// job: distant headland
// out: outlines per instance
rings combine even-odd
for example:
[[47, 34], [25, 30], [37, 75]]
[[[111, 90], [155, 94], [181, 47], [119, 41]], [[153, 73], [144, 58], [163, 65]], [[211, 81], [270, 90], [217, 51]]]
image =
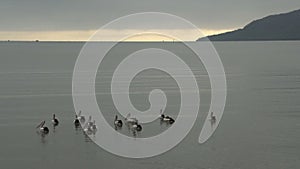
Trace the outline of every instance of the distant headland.
[[196, 41], [203, 41], [207, 40], [216, 41], [269, 41], [292, 40], [300, 40], [300, 9], [287, 13], [279, 14], [275, 15], [271, 15], [258, 20], [253, 21], [245, 26], [244, 28], [220, 34], [208, 36], [209, 37], [200, 38]]

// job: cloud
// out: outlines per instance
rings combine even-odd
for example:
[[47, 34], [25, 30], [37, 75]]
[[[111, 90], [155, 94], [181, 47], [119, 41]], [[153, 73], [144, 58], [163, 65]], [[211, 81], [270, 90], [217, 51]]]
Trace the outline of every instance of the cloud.
[[[300, 0], [289, 0], [282, 4], [282, 0], [251, 0], [224, 0], [220, 1], [214, 0], [174, 0], [170, 1], [162, 0], [112, 0], [108, 1], [90, 0], [35, 0], [0, 0], [0, 23], [1, 39], [5, 39], [12, 36], [3, 32], [20, 32], [19, 37], [24, 37], [33, 38], [37, 37], [48, 39], [47, 35], [61, 34], [57, 32], [65, 32], [64, 39], [73, 34], [78, 34], [78, 39], [81, 39], [89, 34], [90, 30], [95, 30], [107, 23], [113, 20], [123, 16], [139, 12], [162, 12], [177, 15], [190, 21], [203, 30], [224, 30], [236, 28], [243, 26], [252, 20], [260, 18], [270, 14], [285, 12], [300, 8]], [[22, 32], [36, 32], [29, 35], [23, 35]], [[164, 28], [168, 30], [173, 28]], [[125, 29], [133, 29], [129, 27]]]

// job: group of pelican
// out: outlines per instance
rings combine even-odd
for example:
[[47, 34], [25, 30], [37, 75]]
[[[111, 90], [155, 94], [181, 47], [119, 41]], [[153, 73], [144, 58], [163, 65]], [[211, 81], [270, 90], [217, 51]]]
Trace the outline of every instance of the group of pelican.
[[95, 120], [92, 121], [92, 116], [89, 116], [89, 118], [87, 122], [86, 123], [85, 116], [81, 115], [81, 111], [79, 111], [78, 116], [76, 113], [75, 118], [73, 122], [76, 128], [80, 127], [82, 125], [83, 127], [83, 131], [89, 135], [91, 134], [95, 134], [97, 132], [97, 128]]
[[[75, 115], [75, 118], [73, 122], [76, 128], [82, 126], [83, 131], [89, 135], [91, 134], [95, 134], [97, 132], [97, 128], [96, 121], [92, 120], [92, 116], [89, 116], [89, 118], [86, 123], [86, 121], [85, 116], [82, 115], [80, 110], [79, 113]], [[139, 132], [143, 129], [141, 124], [139, 123], [137, 118], [131, 116], [130, 112], [125, 118], [124, 121], [127, 126], [135, 132]], [[44, 120], [37, 126], [38, 132], [44, 135], [48, 134], [49, 132], [49, 128], [45, 125], [46, 121]], [[172, 117], [165, 115], [161, 109], [160, 114], [160, 121], [169, 124], [173, 124], [175, 121]], [[114, 125], [116, 130], [121, 129], [123, 125], [123, 121], [116, 115], [114, 121]], [[54, 127], [58, 126], [59, 122], [59, 120], [57, 119], [55, 114], [53, 114], [52, 121], [53, 127]]]
[[[44, 135], [49, 133], [49, 128], [46, 126], [45, 125], [46, 121], [44, 120], [35, 128], [37, 128], [39, 133], [44, 134]], [[53, 117], [51, 121], [54, 127], [58, 126], [59, 122], [59, 120], [57, 119], [55, 114], [53, 114]]]
[[[89, 116], [89, 118], [86, 124], [82, 119], [81, 123], [83, 126], [83, 128], [84, 132], [88, 134], [88, 135], [93, 134], [95, 134], [97, 131], [96, 121], [94, 119], [92, 122], [92, 116]], [[74, 121], [74, 123], [76, 126], [75, 121], [78, 119], [79, 120], [84, 118], [84, 116], [81, 116], [77, 117]]]
[[[97, 128], [95, 120], [92, 121], [92, 117], [90, 115], [88, 120], [85, 124], [85, 116], [81, 115], [81, 111], [79, 111], [79, 113], [75, 115], [75, 118], [73, 122], [76, 128], [82, 126], [83, 126], [83, 131], [89, 135], [91, 134], [95, 134], [97, 132]], [[49, 132], [49, 128], [46, 126], [45, 125], [46, 121], [44, 119], [36, 128], [38, 129], [37, 132], [43, 135], [43, 136], [48, 134]], [[55, 114], [53, 114], [53, 117], [51, 121], [54, 127], [58, 126], [59, 122], [59, 120], [57, 119]]]
[[130, 127], [133, 131], [141, 132], [139, 131], [142, 131], [142, 125], [140, 124], [139, 123], [137, 119], [133, 117], [132, 118], [130, 112], [125, 118], [125, 122], [129, 128]]
[[[135, 132], [139, 132], [143, 129], [141, 124], [139, 123], [137, 118], [131, 116], [130, 112], [125, 118], [124, 121], [127, 126]], [[165, 115], [161, 109], [159, 118], [162, 123], [171, 124], [173, 124], [175, 121], [172, 117]], [[116, 115], [114, 121], [114, 125], [116, 130], [122, 128], [123, 124], [123, 121], [118, 118], [118, 115]]]

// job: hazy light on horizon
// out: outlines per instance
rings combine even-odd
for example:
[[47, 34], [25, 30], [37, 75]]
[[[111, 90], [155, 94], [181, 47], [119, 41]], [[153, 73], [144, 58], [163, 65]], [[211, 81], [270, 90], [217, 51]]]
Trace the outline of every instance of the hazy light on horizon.
[[[71, 30], [69, 31], [0, 31], [0, 41], [6, 41], [8, 40], [13, 41], [32, 41], [36, 40], [45, 41], [87, 41], [97, 30]], [[145, 32], [134, 36], [128, 38], [123, 41], [172, 41], [177, 39], [167, 36], [169, 31], [175, 31], [183, 37], [182, 41], [194, 41], [199, 38], [201, 38], [193, 34], [194, 30], [176, 29], [164, 29], [166, 30], [161, 30], [166, 36], [154, 33], [158, 31], [154, 30], [140, 30], [140, 32]], [[119, 41], [122, 37], [126, 37], [130, 35], [134, 32], [137, 32], [137, 30], [102, 30], [101, 34], [104, 35], [100, 41]], [[216, 34], [222, 33], [233, 30], [235, 29], [222, 29], [218, 30], [208, 29], [201, 29], [202, 34], [206, 36]]]

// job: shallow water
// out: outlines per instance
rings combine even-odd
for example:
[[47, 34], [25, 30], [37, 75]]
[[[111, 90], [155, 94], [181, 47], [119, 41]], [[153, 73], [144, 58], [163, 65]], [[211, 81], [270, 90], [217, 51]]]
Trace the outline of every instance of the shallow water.
[[[83, 44], [79, 43], [40, 43], [0, 42], [0, 131], [1, 135], [0, 154], [0, 163], [3, 168], [84, 168], [152, 168], [215, 168], [232, 169], [236, 168], [249, 169], [267, 169], [300, 168], [300, 107], [298, 103], [300, 98], [300, 47], [300, 42], [218, 42], [214, 44], [223, 62], [227, 77], [228, 91], [226, 107], [222, 121], [211, 139], [203, 145], [198, 144], [198, 138], [210, 101], [210, 90], [209, 79], [203, 65], [196, 62], [189, 52], [177, 43], [132, 43], [120, 44], [114, 52], [109, 53], [103, 72], [97, 75], [96, 89], [98, 104], [105, 113], [105, 117], [111, 124], [116, 111], [113, 105], [108, 91], [110, 76], [116, 63], [130, 52], [151, 46], [170, 50], [183, 57], [193, 70], [200, 88], [201, 104], [200, 112], [196, 124], [186, 138], [173, 149], [159, 156], [146, 159], [127, 159], [110, 154], [96, 145], [79, 129], [75, 129], [73, 124], [74, 112], [71, 92], [72, 88], [72, 73], [76, 59]], [[158, 87], [163, 89], [168, 97], [167, 113], [176, 117], [176, 111], [180, 102], [178, 88], [173, 79], [160, 71], [150, 70], [140, 74], [134, 80], [130, 89], [132, 93], [131, 99], [138, 110], [145, 110], [150, 106], [147, 101], [148, 93], [151, 89]], [[157, 134], [169, 128], [159, 124], [158, 120], [144, 126], [143, 132], [136, 137], [145, 137]], [[37, 134], [35, 128], [41, 120], [47, 120], [46, 124], [50, 127], [50, 134], [44, 137]], [[55, 130], [50, 123], [53, 112], [57, 115], [61, 123]], [[120, 132], [127, 135], [132, 135], [125, 127]], [[184, 78], [184, 71], [180, 76]], [[109, 61], [110, 57], [115, 62]]]

